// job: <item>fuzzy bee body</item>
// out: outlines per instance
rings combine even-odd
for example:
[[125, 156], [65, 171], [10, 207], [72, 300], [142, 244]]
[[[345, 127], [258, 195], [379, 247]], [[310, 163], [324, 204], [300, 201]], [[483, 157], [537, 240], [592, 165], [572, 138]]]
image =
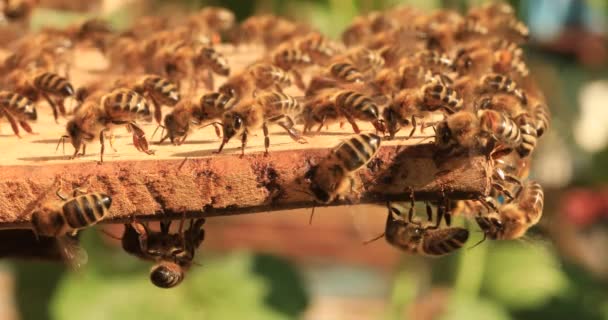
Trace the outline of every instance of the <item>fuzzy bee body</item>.
[[482, 110], [478, 113], [480, 121], [480, 129], [493, 137], [497, 141], [509, 147], [517, 147], [521, 145], [522, 141], [522, 135], [518, 125], [510, 118], [499, 112], [492, 110]]
[[204, 47], [200, 49], [199, 56], [203, 65], [208, 65], [213, 72], [219, 75], [226, 76], [230, 75], [230, 68], [226, 57], [211, 47]]
[[4, 108], [13, 115], [18, 118], [24, 120], [37, 120], [37, 114], [36, 109], [34, 103], [24, 96], [14, 92], [6, 91], [0, 91], [0, 110]]
[[519, 129], [521, 133], [522, 138], [522, 142], [517, 148], [518, 154], [522, 157], [527, 157], [533, 152], [536, 147], [537, 141], [537, 130], [534, 123], [533, 118], [526, 113], [524, 113], [516, 119], [516, 123], [519, 125]]
[[255, 80], [257, 89], [263, 90], [275, 85], [280, 88], [289, 87], [291, 84], [291, 79], [288, 74], [282, 69], [271, 64], [262, 63], [258, 63], [249, 68], [249, 71]]
[[347, 82], [361, 82], [365, 79], [363, 75], [353, 64], [346, 62], [336, 63], [332, 64], [329, 68], [329, 74], [333, 77], [339, 80]]
[[151, 115], [149, 106], [145, 98], [134, 91], [126, 89], [117, 89], [105, 95], [101, 99], [101, 104], [107, 113], [111, 116], [112, 120], [111, 121], [115, 123], [126, 122], [142, 118], [147, 120], [151, 120]]

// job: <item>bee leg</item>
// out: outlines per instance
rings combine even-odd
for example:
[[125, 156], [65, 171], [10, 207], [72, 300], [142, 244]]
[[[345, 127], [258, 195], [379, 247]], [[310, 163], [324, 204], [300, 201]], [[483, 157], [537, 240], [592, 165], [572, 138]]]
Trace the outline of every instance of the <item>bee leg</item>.
[[115, 135], [112, 133], [111, 133], [109, 138], [109, 142], [110, 146], [114, 152], [117, 152], [117, 150], [114, 146], [115, 139]]
[[22, 121], [19, 121], [20, 126], [27, 132], [30, 134], [34, 135], [38, 135], [38, 133], [34, 132], [33, 131], [30, 125], [25, 121], [21, 120]]
[[350, 113], [346, 112], [343, 109], [342, 111], [345, 117], [352, 127], [355, 133], [358, 134], [361, 132], [355, 120]]
[[318, 129], [317, 127], [316, 133], [319, 133], [324, 125], [326, 120], [326, 116], [323, 116], [320, 123]]
[[212, 126], [213, 126], [217, 137], [220, 138], [221, 138], [221, 125], [220, 127], [217, 123], [213, 123]]
[[108, 129], [104, 129], [100, 132], [99, 136], [100, 144], [101, 144], [100, 155], [100, 163], [103, 163], [103, 157], [105, 149], [105, 131]]
[[412, 129], [409, 134], [407, 139], [410, 139], [413, 135], [414, 134], [417, 127], [416, 118], [416, 117], [412, 115], [411, 120]]
[[13, 117], [13, 115], [6, 111], [4, 111], [4, 114], [7, 118], [10, 124], [13, 131], [18, 138], [22, 138], [21, 137], [19, 133], [19, 127], [16, 118]]
[[306, 91], [306, 86], [304, 82], [301, 74], [296, 70], [292, 70], [292, 74], [293, 76], [294, 82], [299, 89], [304, 91], [305, 89]]
[[62, 99], [58, 99], [57, 103], [59, 111], [60, 112], [62, 116], [64, 116], [66, 115], [65, 100], [64, 98], [60, 98]]
[[56, 123], [58, 123], [58, 117], [59, 117], [58, 113], [58, 109], [56, 104], [50, 97], [47, 93], [43, 92], [41, 92], [44, 98], [51, 107], [52, 109], [54, 118]]
[[295, 141], [302, 144], [307, 143], [306, 139], [304, 139], [300, 133], [294, 128], [295, 125], [293, 121], [290, 116], [282, 115], [284, 116], [280, 116], [286, 120], [277, 122], [278, 125], [285, 129], [291, 138]]
[[161, 106], [154, 97], [150, 96], [150, 100], [151, 100], [154, 107], [154, 117], [155, 121], [159, 124], [161, 124], [162, 118], [162, 110]]
[[149, 155], [154, 154], [154, 152], [149, 150], [148, 147], [148, 143], [145, 136], [145, 132], [134, 123], [132, 122], [131, 122], [126, 126], [131, 128], [133, 133], [133, 141], [134, 145], [137, 149], [138, 150], [145, 153]]
[[207, 69], [206, 72], [206, 76], [204, 79], [204, 84], [207, 89], [211, 91], [215, 90], [214, 89], [214, 80], [213, 73], [211, 69]]
[[243, 158], [245, 153], [245, 150], [247, 142], [248, 135], [247, 131], [244, 131], [241, 138], [242, 145], [241, 146], [241, 153], [240, 158]]
[[269, 154], [268, 150], [269, 148], [270, 142], [269, 137], [268, 128], [266, 123], [264, 123], [262, 127], [263, 128], [264, 138], [265, 151], [264, 156], [268, 156]]
[[427, 202], [425, 202], [426, 212], [427, 217], [427, 221], [431, 222], [432, 221], [433, 211], [431, 205]]
[[166, 234], [168, 234], [170, 230], [170, 225], [171, 227], [172, 221], [170, 220], [163, 220], [159, 222], [161, 233]]

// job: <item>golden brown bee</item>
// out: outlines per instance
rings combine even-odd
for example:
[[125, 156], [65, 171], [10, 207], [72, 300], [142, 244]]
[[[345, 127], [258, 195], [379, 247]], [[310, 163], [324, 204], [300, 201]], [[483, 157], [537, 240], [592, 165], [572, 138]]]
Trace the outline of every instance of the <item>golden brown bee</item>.
[[370, 161], [376, 155], [381, 143], [381, 136], [369, 133], [356, 135], [344, 141], [334, 148], [327, 158], [323, 159], [316, 165], [311, 167], [305, 176], [310, 182], [310, 191], [317, 202], [325, 204], [329, 203], [340, 197], [346, 196], [349, 191], [354, 187], [354, 180], [353, 175]]
[[237, 98], [219, 93], [214, 92], [203, 95], [198, 104], [194, 104], [188, 101], [177, 105], [172, 112], [165, 117], [164, 122], [164, 127], [167, 131], [167, 134], [161, 138], [160, 143], [169, 138], [172, 143], [176, 145], [182, 144], [193, 127], [202, 127], [208, 124], [213, 125], [216, 131], [216, 135], [220, 136], [220, 129], [214, 121], [221, 119], [224, 113], [232, 108], [237, 102]]
[[57, 237], [65, 235], [94, 225], [108, 216], [112, 201], [111, 197], [103, 193], [87, 193], [79, 195], [75, 190], [73, 197], [69, 199], [63, 196], [57, 190], [57, 195], [62, 201], [51, 201], [43, 204], [32, 213], [31, 222], [36, 235]]
[[549, 109], [546, 103], [539, 101], [537, 103], [533, 104], [531, 112], [534, 118], [535, 127], [537, 131], [537, 137], [541, 137], [547, 130], [549, 128], [551, 116], [550, 115]]
[[478, 113], [480, 126], [480, 130], [493, 138], [497, 142], [509, 148], [518, 148], [522, 142], [522, 135], [519, 126], [513, 120], [502, 113], [492, 110], [480, 110]]
[[497, 213], [484, 216], [483, 215], [476, 218], [477, 223], [484, 233], [485, 237], [488, 237], [493, 240], [510, 240], [519, 238], [525, 235], [526, 231], [531, 227], [538, 223], [542, 216], [544, 200], [544, 193], [541, 185], [534, 181], [530, 181], [525, 184], [518, 197], [514, 202], [508, 203], [500, 206]]
[[527, 97], [525, 93], [513, 80], [506, 76], [498, 74], [489, 74], [482, 77], [480, 81], [480, 91], [484, 93], [489, 92], [501, 92], [511, 94], [515, 96], [520, 100], [522, 104], [527, 105]]
[[[65, 98], [74, 95], [74, 89], [71, 83], [65, 78], [50, 72], [45, 72], [35, 76], [32, 81], [32, 84], [37, 93], [41, 94], [53, 109], [53, 114], [56, 122], [58, 118], [58, 112], [65, 116], [66, 112], [64, 101]], [[56, 97], [56, 100], [52, 99], [51, 96]]]
[[[133, 91], [126, 89], [117, 89], [107, 94], [103, 95], [99, 102], [95, 99], [88, 99], [75, 111], [74, 116], [67, 124], [67, 135], [61, 139], [70, 138], [71, 142], [75, 149], [72, 158], [85, 155], [86, 151], [86, 144], [93, 141], [98, 135], [101, 145], [100, 158], [100, 162], [103, 162], [103, 156], [105, 149], [105, 134], [113, 129], [113, 127], [125, 125], [129, 131], [133, 133], [133, 143], [137, 150], [149, 154], [154, 154], [148, 148], [148, 144], [145, 136], [145, 132], [134, 122], [139, 119], [146, 121], [151, 121], [152, 117], [147, 103], [145, 98]], [[109, 143], [112, 145], [112, 138]], [[79, 152], [82, 147], [82, 153]]]
[[146, 75], [141, 77], [135, 86], [133, 86], [133, 90], [142, 95], [150, 98], [154, 106], [154, 117], [157, 123], [160, 123], [162, 119], [162, 112], [161, 108], [163, 105], [174, 106], [179, 102], [180, 98], [179, 90], [176, 84], [169, 80], [156, 75]]
[[244, 99], [251, 98], [256, 90], [256, 82], [254, 78], [250, 73], [244, 71], [232, 76], [231, 76], [218, 88], [218, 92], [222, 93], [222, 94], [234, 97], [239, 100]]
[[422, 93], [423, 93], [422, 104], [423, 109], [427, 111], [444, 110], [449, 114], [452, 114], [464, 108], [464, 100], [456, 90], [452, 87], [451, 82], [448, 77], [440, 75], [431, 77], [421, 89]]
[[405, 212], [401, 206], [395, 205], [389, 203], [389, 213], [387, 219], [384, 235], [388, 243], [401, 249], [408, 253], [425, 256], [437, 257], [452, 253], [464, 246], [469, 236], [469, 230], [459, 227], [442, 227], [425, 225], [410, 218], [406, 220], [405, 216]]
[[413, 89], [406, 89], [398, 92], [387, 107], [383, 111], [383, 119], [391, 139], [393, 139], [396, 133], [404, 126], [412, 125], [412, 129], [407, 137], [412, 137], [419, 123], [423, 129], [425, 126], [423, 120], [428, 113], [421, 109], [419, 105], [420, 101], [418, 91]]
[[429, 69], [432, 73], [436, 73], [447, 72], [454, 68], [454, 62], [445, 54], [440, 53], [435, 50], [426, 50], [416, 54], [415, 59], [420, 65], [424, 66]]
[[479, 139], [478, 141], [480, 129], [479, 124], [479, 120], [474, 113], [466, 111], [461, 111], [448, 116], [445, 121], [440, 122], [436, 127], [436, 137], [435, 142], [441, 150], [450, 150], [457, 147], [472, 148], [478, 145]]
[[272, 87], [278, 91], [282, 91], [282, 89], [291, 86], [291, 79], [288, 73], [282, 69], [271, 64], [267, 63], [257, 63], [252, 66], [248, 68], [249, 73], [255, 80], [255, 85], [257, 90], [266, 90]]
[[305, 123], [304, 132], [311, 130], [315, 123], [319, 124], [317, 132], [329, 121], [337, 119], [346, 119], [351, 125], [355, 133], [360, 133], [360, 130], [355, 120], [369, 121], [380, 133], [385, 131], [383, 120], [380, 119], [380, 112], [378, 106], [373, 99], [363, 94], [350, 90], [340, 90], [328, 89], [320, 92], [312, 99], [307, 103], [305, 113]]
[[241, 156], [243, 158], [249, 132], [255, 130], [263, 129], [265, 140], [265, 154], [268, 154], [268, 150], [270, 143], [268, 135], [268, 124], [276, 124], [282, 127], [289, 135], [293, 140], [299, 143], [306, 143], [306, 141], [294, 127], [293, 117], [297, 116], [301, 111], [300, 105], [295, 98], [280, 92], [269, 92], [258, 96], [254, 99], [246, 100], [242, 100], [231, 109], [225, 112], [222, 117], [223, 135], [223, 139], [221, 144], [217, 153], [221, 152], [224, 146], [230, 139], [236, 135], [241, 135]]
[[271, 60], [274, 65], [286, 71], [290, 71], [293, 75], [295, 84], [302, 90], [307, 89], [298, 70], [299, 68], [311, 65], [312, 61], [311, 57], [303, 51], [299, 49], [288, 47], [282, 47], [274, 51], [271, 56]]
[[324, 64], [327, 60], [331, 59], [338, 51], [335, 44], [331, 43], [325, 36], [318, 32], [310, 32], [309, 34], [305, 35], [294, 40], [297, 48], [298, 48], [310, 56], [312, 60], [315, 64], [320, 65]]
[[363, 48], [354, 49], [347, 53], [346, 54], [346, 58], [359, 70], [366, 70], [370, 73], [374, 73], [385, 65], [385, 60], [380, 54], [380, 52], [362, 47]]
[[27, 121], [37, 120], [37, 113], [33, 102], [26, 98], [26, 97], [10, 91], [0, 91], [0, 117], [6, 117], [10, 124], [15, 135], [19, 137], [19, 125], [27, 132], [31, 134], [33, 131]]
[[328, 70], [328, 74], [332, 77], [339, 81], [346, 82], [364, 82], [364, 76], [353, 64], [346, 62], [338, 62], [340, 63], [335, 63], [329, 66]]
[[515, 119], [521, 133], [522, 139], [522, 143], [518, 146], [516, 150], [521, 157], [527, 157], [533, 152], [536, 147], [537, 141], [537, 131], [535, 125], [534, 120], [531, 116], [526, 113], [523, 113]]
[[214, 73], [225, 77], [229, 76], [230, 72], [230, 67], [227, 60], [225, 56], [217, 51], [211, 47], [203, 47], [198, 50], [198, 54], [195, 60], [195, 66], [198, 67], [208, 68], [210, 71], [207, 78], [207, 81], [205, 82], [207, 89], [212, 90], [214, 89], [214, 86], [212, 73]]
[[160, 226], [160, 231], [154, 231], [150, 229], [148, 225], [137, 222], [129, 224], [125, 224], [125, 230], [121, 239], [122, 247], [126, 252], [143, 260], [152, 261], [155, 263], [150, 272], [150, 280], [156, 286], [162, 288], [171, 288], [180, 284], [185, 277], [185, 274], [192, 265], [196, 251], [200, 246], [204, 240], [205, 234], [203, 227], [206, 219], [195, 219], [190, 221], [188, 229], [182, 230], [184, 224], [180, 224], [180, 228], [177, 233], [170, 233], [171, 221], [161, 221]]

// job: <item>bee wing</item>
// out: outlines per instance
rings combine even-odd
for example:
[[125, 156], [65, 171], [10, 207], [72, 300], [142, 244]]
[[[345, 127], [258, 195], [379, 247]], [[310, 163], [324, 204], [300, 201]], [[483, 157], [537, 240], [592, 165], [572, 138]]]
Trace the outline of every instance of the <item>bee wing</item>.
[[79, 245], [79, 239], [75, 236], [70, 236], [66, 235], [64, 236], [60, 236], [56, 238], [56, 244], [62, 256], [66, 263], [72, 270], [76, 271], [81, 269], [88, 261], [88, 255], [84, 248]]

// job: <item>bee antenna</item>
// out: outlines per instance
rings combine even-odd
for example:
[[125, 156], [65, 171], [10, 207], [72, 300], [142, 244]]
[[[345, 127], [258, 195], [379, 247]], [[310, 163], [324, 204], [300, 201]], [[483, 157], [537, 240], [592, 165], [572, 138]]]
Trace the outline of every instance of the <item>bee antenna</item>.
[[162, 127], [161, 136], [162, 136], [164, 132], [165, 128], [166, 127], [160, 124], [158, 124], [158, 125], [154, 131], [150, 139], [151, 141], [160, 127], [161, 129]]
[[312, 222], [316, 207], [317, 206], [313, 206], [312, 209], [309, 219], [309, 225], [312, 225]]
[[469, 250], [474, 248], [479, 245], [485, 241], [486, 241], [487, 237], [487, 235], [484, 231], [484, 235], [482, 239], [471, 247], [467, 248]]
[[367, 245], [380, 239], [385, 236], [385, 232], [381, 233], [380, 235], [373, 238], [365, 241], [361, 244], [366, 245]]
[[57, 152], [57, 151], [59, 147], [59, 145], [63, 143], [63, 154], [65, 154], [65, 139], [69, 137], [70, 136], [64, 135], [60, 137], [57, 144], [55, 152]]

